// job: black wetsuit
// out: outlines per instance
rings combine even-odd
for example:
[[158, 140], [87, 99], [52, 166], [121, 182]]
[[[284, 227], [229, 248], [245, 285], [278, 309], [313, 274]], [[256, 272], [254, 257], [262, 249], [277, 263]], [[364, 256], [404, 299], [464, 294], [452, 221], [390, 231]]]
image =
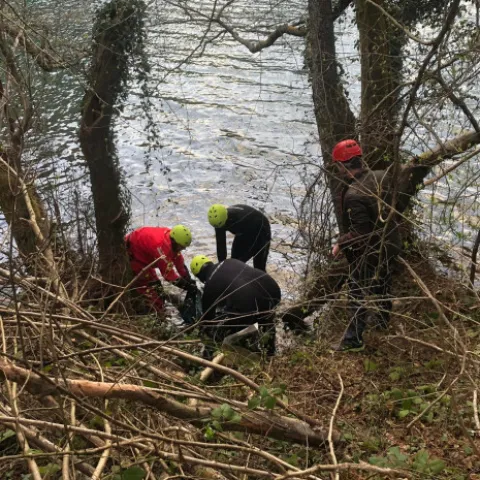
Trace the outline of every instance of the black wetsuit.
[[221, 262], [227, 258], [226, 230], [235, 235], [235, 237], [232, 245], [231, 258], [240, 260], [244, 263], [253, 258], [253, 267], [265, 271], [271, 238], [271, 233], [270, 224], [266, 216], [261, 212], [252, 207], [245, 205], [234, 205], [227, 208], [228, 216], [227, 221], [224, 227], [215, 229], [216, 233], [217, 255], [218, 261]]
[[217, 264], [209, 263], [204, 266], [198, 276], [200, 280], [205, 283], [202, 300], [202, 330], [209, 336], [218, 341], [251, 325], [258, 322], [264, 331], [268, 329], [272, 340], [267, 348], [273, 353], [275, 340], [275, 331], [273, 323], [274, 310], [281, 300], [281, 290], [275, 280], [265, 272], [251, 267], [236, 259], [228, 259]]

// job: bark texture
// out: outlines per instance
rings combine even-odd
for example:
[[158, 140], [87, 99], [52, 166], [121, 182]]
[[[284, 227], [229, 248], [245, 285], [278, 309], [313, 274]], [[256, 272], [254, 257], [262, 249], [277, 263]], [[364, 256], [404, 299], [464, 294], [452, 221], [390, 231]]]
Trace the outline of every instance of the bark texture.
[[333, 173], [329, 177], [329, 186], [333, 196], [335, 205], [335, 213], [338, 221], [340, 216], [340, 206], [337, 198], [341, 190], [341, 184], [332, 170], [331, 153], [334, 146], [337, 142], [347, 138], [355, 138], [355, 117], [351, 110], [342, 85], [336, 58], [334, 27], [334, 19], [331, 0], [309, 0], [308, 4], [309, 16], [309, 34], [308, 38], [311, 51], [310, 66], [314, 109], [325, 168]]
[[89, 169], [95, 214], [99, 259], [99, 268], [101, 276], [110, 283], [122, 284], [128, 271], [128, 262], [123, 238], [129, 218], [129, 203], [122, 185], [122, 180], [115, 148], [112, 128], [113, 124], [114, 107], [124, 86], [128, 65], [128, 50], [132, 33], [131, 21], [138, 13], [134, 2], [128, 2], [124, 0], [114, 0], [100, 11], [95, 30], [93, 55], [89, 73], [88, 89], [84, 97], [80, 133], [81, 146]]
[[[359, 40], [361, 67], [361, 103], [360, 136], [365, 162], [371, 169], [381, 169], [386, 167], [394, 158], [393, 152], [395, 131], [398, 108], [398, 88], [402, 64], [400, 53], [405, 37], [378, 8], [367, 0], [356, 0], [356, 17], [359, 34]], [[387, 8], [385, 0], [374, 0], [380, 7]]]

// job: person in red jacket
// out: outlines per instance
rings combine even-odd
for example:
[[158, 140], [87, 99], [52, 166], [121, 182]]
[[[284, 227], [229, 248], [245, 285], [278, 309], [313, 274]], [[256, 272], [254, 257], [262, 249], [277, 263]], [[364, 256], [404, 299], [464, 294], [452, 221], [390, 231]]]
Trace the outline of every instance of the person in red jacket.
[[[148, 299], [157, 312], [161, 312], [164, 308], [164, 300], [162, 296], [162, 289], [161, 277], [178, 287], [187, 291], [196, 287], [194, 282], [185, 266], [181, 251], [191, 244], [192, 236], [190, 230], [182, 225], [176, 225], [172, 229], [165, 227], [142, 227], [127, 235], [125, 239], [131, 267], [134, 273], [138, 277], [136, 281], [136, 290]], [[161, 276], [157, 273], [159, 269]]]

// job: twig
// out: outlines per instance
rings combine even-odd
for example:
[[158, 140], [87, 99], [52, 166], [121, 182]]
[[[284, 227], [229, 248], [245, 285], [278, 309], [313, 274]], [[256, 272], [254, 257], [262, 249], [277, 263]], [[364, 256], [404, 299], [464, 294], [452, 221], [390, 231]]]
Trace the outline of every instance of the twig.
[[[328, 441], [330, 454], [332, 461], [333, 465], [338, 465], [338, 464], [334, 448], [334, 443], [332, 440], [332, 438], [334, 423], [337, 411], [340, 405], [344, 390], [343, 380], [340, 374], [338, 374], [338, 377], [340, 385], [340, 391], [337, 398], [330, 420], [329, 430], [328, 435]], [[339, 480], [339, 473], [340, 472], [336, 471], [334, 476], [335, 480]]]
[[480, 228], [477, 233], [476, 239], [472, 250], [471, 260], [470, 279], [470, 283], [473, 290], [474, 287], [475, 279], [476, 275], [477, 261], [477, 257], [478, 251], [480, 247]]
[[354, 463], [343, 463], [335, 465], [320, 464], [311, 467], [302, 471], [290, 472], [284, 475], [277, 477], [276, 480], [285, 480], [293, 477], [295, 478], [304, 477], [310, 474], [320, 471], [329, 471], [333, 472], [348, 471], [353, 471], [357, 470], [362, 471], [390, 476], [395, 476], [403, 478], [411, 478], [410, 472], [404, 470], [379, 467], [365, 463], [367, 462], [360, 461], [358, 464]]
[[45, 258], [48, 269], [48, 273], [54, 286], [56, 294], [67, 299], [68, 296], [64, 286], [61, 281], [52, 249], [47, 244], [44, 236], [37, 222], [35, 210], [34, 210], [27, 187], [24, 181], [20, 177], [17, 171], [13, 168], [4, 160], [0, 156], [0, 161], [8, 171], [10, 171], [15, 177], [19, 183], [29, 215], [29, 223], [37, 240], [37, 246], [39, 250], [42, 246], [43, 257]]
[[[71, 431], [67, 436], [66, 444], [64, 450], [67, 454], [63, 456], [62, 465], [62, 480], [70, 480], [70, 474], [69, 465], [70, 459], [68, 454], [70, 451], [70, 446], [73, 438], [73, 434]], [[70, 415], [71, 419], [71, 424], [75, 426], [76, 410], [76, 403], [72, 398], [71, 403]]]
[[413, 277], [424, 292], [427, 295], [434, 305], [440, 317], [444, 322], [448, 328], [452, 331], [454, 340], [461, 346], [462, 350], [462, 354], [458, 354], [461, 356], [469, 351], [461, 339], [457, 329], [453, 326], [446, 316], [439, 301], [435, 298], [423, 281], [419, 276], [413, 269], [408, 262], [407, 262], [401, 257], [399, 257], [399, 262], [405, 265]]
[[[415, 338], [403, 335], [389, 335], [384, 338], [391, 340], [398, 339], [405, 340], [411, 342], [420, 344], [421, 345], [435, 350], [452, 356], [458, 357], [462, 357], [462, 355], [442, 348], [437, 345]], [[469, 351], [465, 352], [470, 356], [479, 356], [475, 352]], [[474, 363], [480, 363], [480, 360], [470, 359]]]
[[442, 170], [442, 172], [435, 176], [424, 182], [424, 186], [428, 186], [436, 182], [447, 175], [447, 174], [456, 169], [464, 163], [474, 157], [480, 153], [480, 149], [476, 149], [457, 162]]
[[446, 390], [445, 390], [437, 397], [424, 408], [407, 426], [407, 431], [411, 429], [414, 424], [421, 418], [436, 404], [451, 390], [454, 385], [459, 379], [461, 376], [462, 372], [462, 370], [458, 376], [452, 381]]
[[476, 388], [473, 392], [473, 408], [475, 425], [478, 433], [479, 432], [480, 434], [480, 421], [478, 413], [478, 403], [477, 394], [477, 390]]
[[[12, 413], [16, 416], [18, 416], [17, 391], [17, 383], [11, 383], [8, 379], [6, 382], [7, 397], [10, 404]], [[30, 449], [28, 442], [23, 432], [23, 430], [20, 424], [14, 420], [13, 422], [18, 442], [24, 454], [27, 454]], [[33, 480], [42, 480], [36, 461], [33, 459], [27, 459], [27, 464]], [[2, 347], [3, 353], [6, 353], [6, 340], [3, 322], [0, 321], [0, 325], [2, 341]]]
[[[112, 449], [108, 448], [103, 451], [94, 472], [92, 476], [92, 480], [101, 480], [103, 471], [107, 464], [108, 459], [110, 455], [111, 450]], [[94, 355], [91, 355], [96, 363], [100, 373], [101, 381], [104, 382], [104, 375], [103, 370], [100, 363]], [[105, 433], [110, 434], [112, 433], [110, 422], [104, 417], [104, 423]], [[112, 442], [109, 438], [105, 442], [107, 447], [111, 446]], [[104, 408], [106, 412], [108, 405], [108, 400], [104, 400]]]
[[[210, 377], [214, 370], [212, 367], [207, 367], [201, 372], [200, 377], [200, 382], [204, 382]], [[225, 354], [221, 353], [215, 357], [212, 361], [212, 363], [217, 364], [215, 365], [221, 364], [225, 357]]]
[[411, 39], [420, 44], [428, 46], [435, 44], [435, 39], [431, 40], [424, 40], [414, 35], [403, 25], [396, 20], [394, 16], [387, 12], [382, 6], [375, 2], [371, 0], [365, 0], [370, 4], [380, 10], [382, 14], [386, 16], [395, 26], [401, 30]]
[[[71, 452], [73, 451], [64, 452], [56, 445], [44, 437], [35, 429], [22, 426], [23, 432], [31, 444], [48, 453], [28, 454], [32, 458], [47, 458], [53, 455], [56, 456], [64, 454], [64, 455], [73, 456], [74, 460], [73, 462], [74, 468], [88, 477], [91, 478], [95, 469], [88, 464], [80, 461], [73, 455], [80, 455], [84, 453], [90, 455], [103, 448], [102, 447], [85, 451], [79, 451]], [[22, 453], [23, 454], [8, 456], [7, 460], [12, 460], [16, 458], [24, 458], [26, 454]], [[3, 424], [14, 430], [16, 427], [14, 422], [10, 423], [6, 422]], [[122, 446], [122, 442], [119, 442], [118, 446]]]

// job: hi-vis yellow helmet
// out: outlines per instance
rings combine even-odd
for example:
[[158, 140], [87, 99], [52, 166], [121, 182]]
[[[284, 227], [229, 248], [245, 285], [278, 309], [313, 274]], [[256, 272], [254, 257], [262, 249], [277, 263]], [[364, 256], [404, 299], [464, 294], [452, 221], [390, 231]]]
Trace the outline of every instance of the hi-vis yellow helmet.
[[196, 276], [198, 276], [203, 266], [207, 263], [212, 263], [211, 259], [204, 255], [196, 255], [192, 260], [190, 265], [190, 269], [192, 273]]
[[191, 244], [192, 238], [191, 232], [188, 228], [180, 224], [173, 227], [170, 232], [170, 236], [176, 243], [182, 247], [186, 248]]
[[210, 207], [208, 214], [208, 219], [212, 227], [219, 228], [223, 227], [226, 223], [228, 215], [227, 207], [221, 204], [215, 204]]

